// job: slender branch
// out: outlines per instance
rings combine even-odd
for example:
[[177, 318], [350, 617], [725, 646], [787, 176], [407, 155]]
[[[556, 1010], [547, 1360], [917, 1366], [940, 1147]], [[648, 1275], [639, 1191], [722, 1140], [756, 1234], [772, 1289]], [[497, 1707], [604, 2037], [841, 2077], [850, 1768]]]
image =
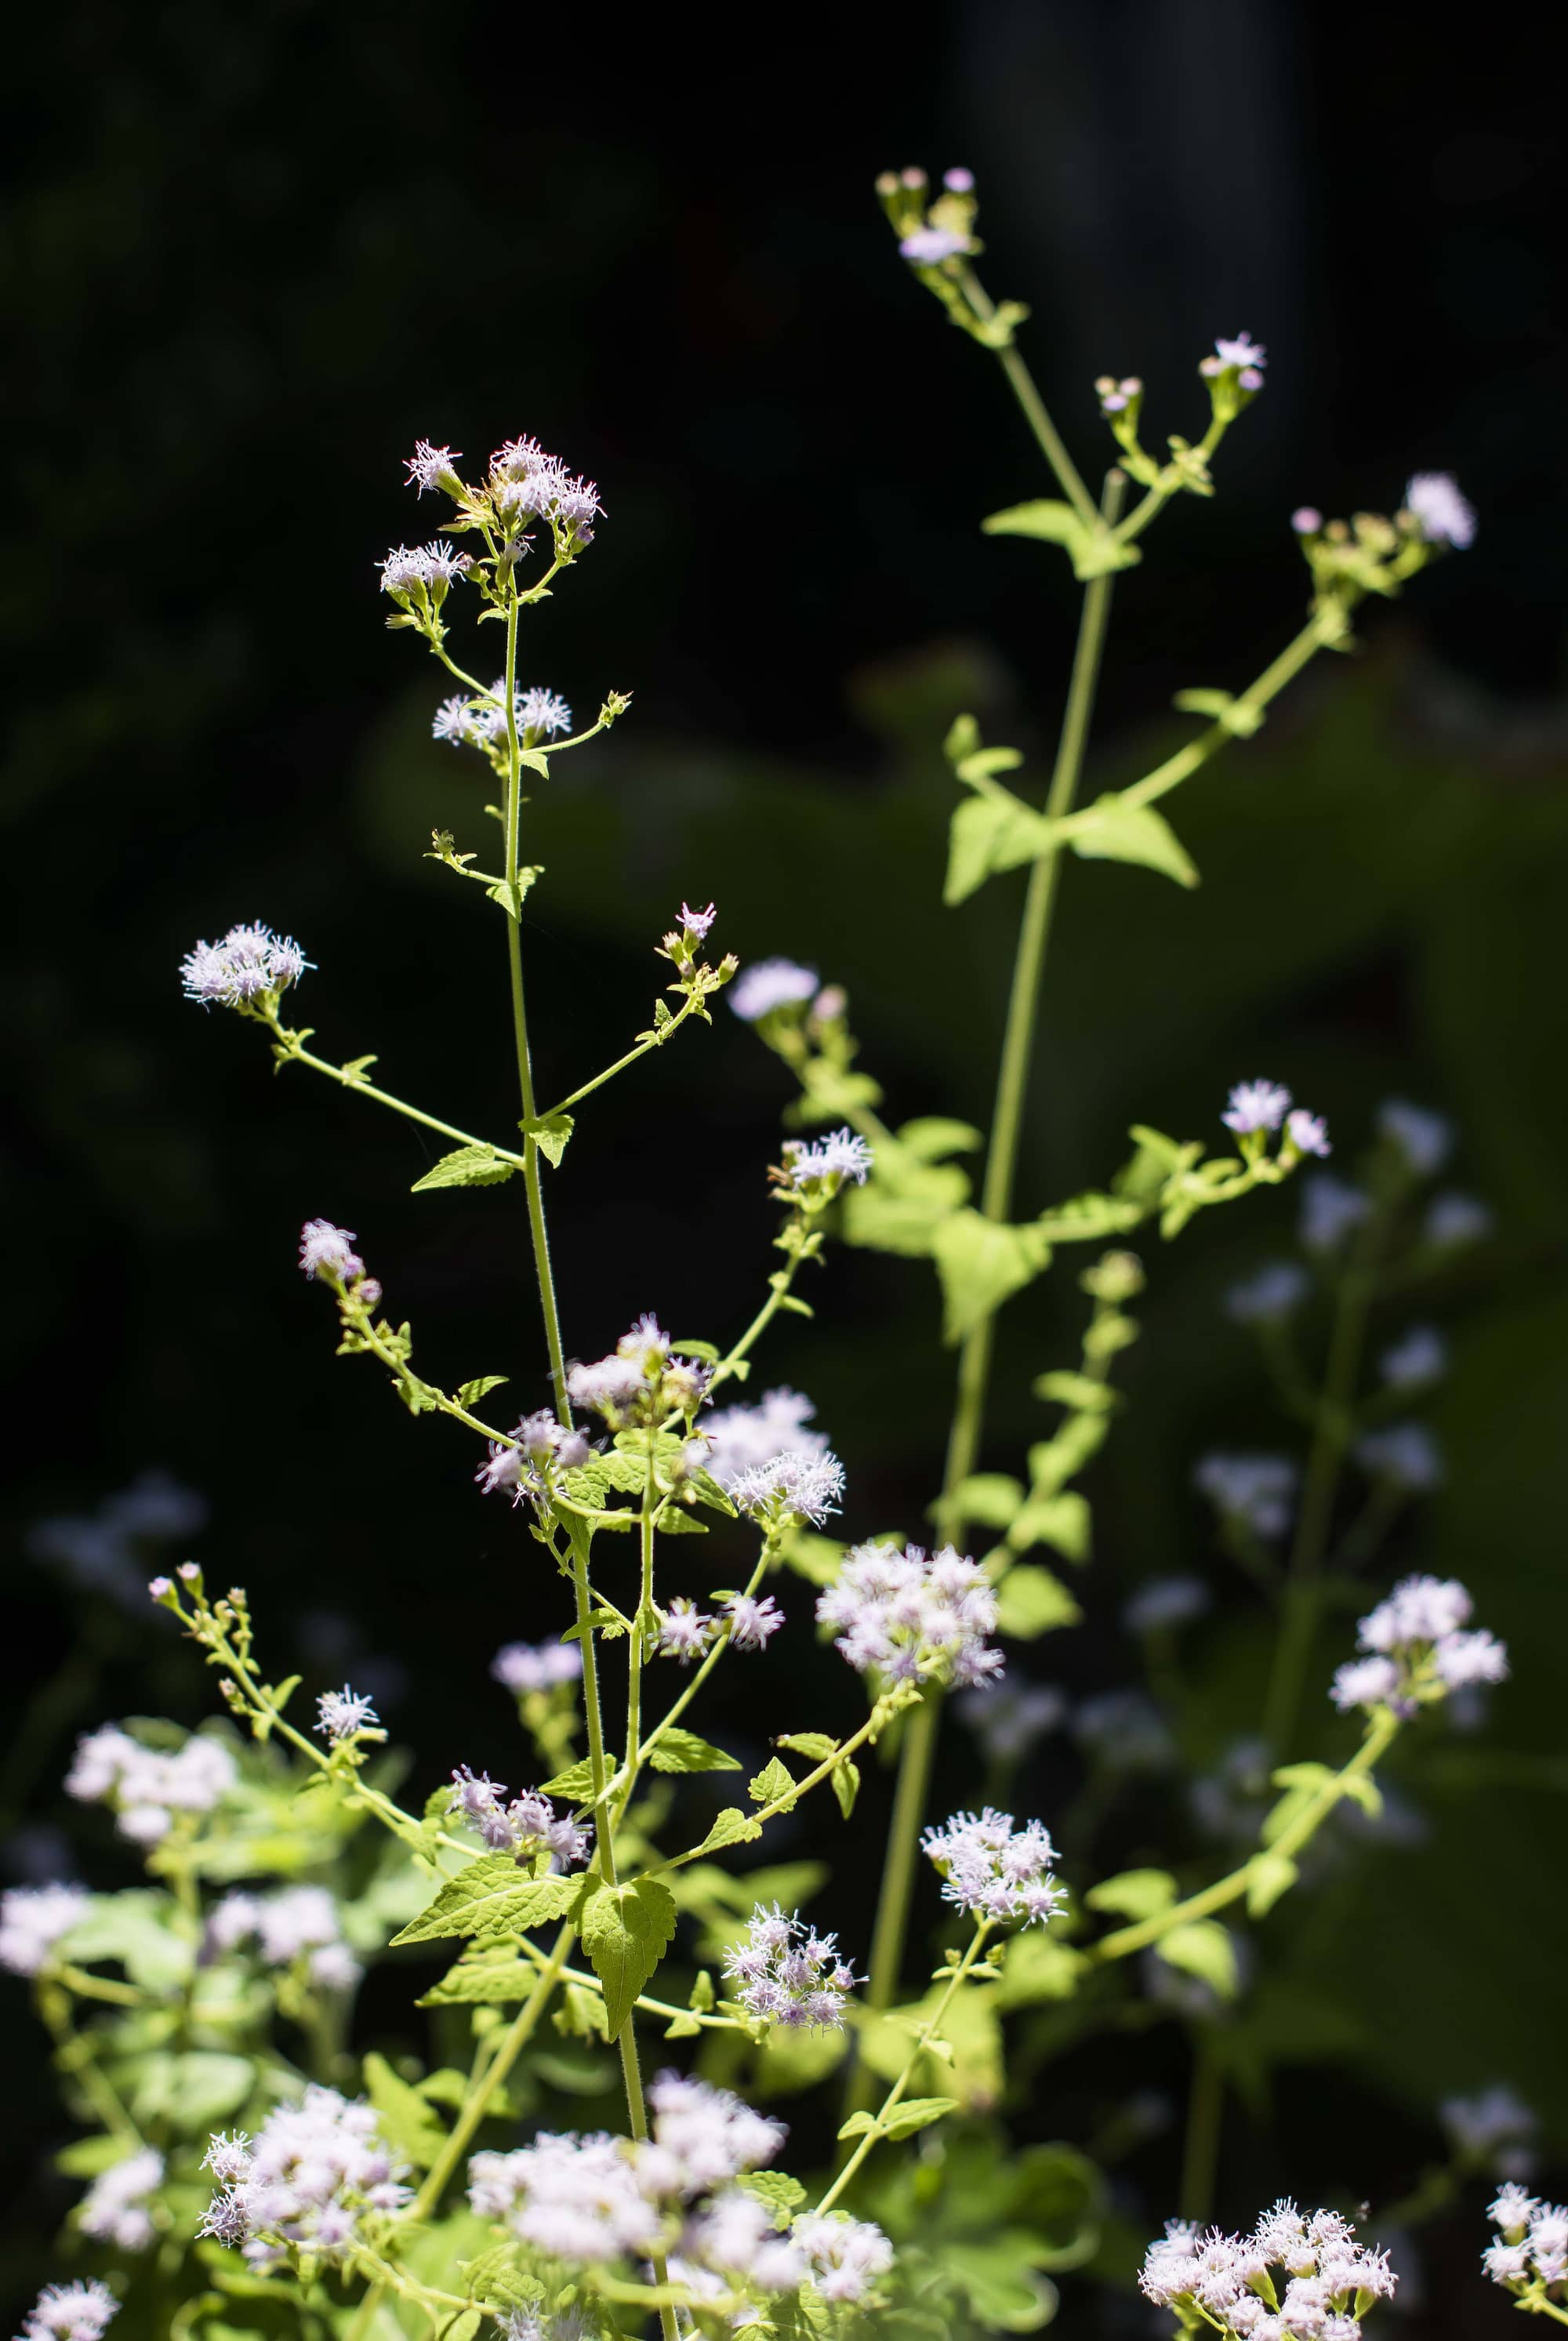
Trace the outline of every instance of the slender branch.
[[301, 1063], [337, 1082], [341, 1086], [397, 1112], [411, 1121], [464, 1145], [487, 1150], [521, 1169], [524, 1167], [524, 1156], [427, 1113], [350, 1071], [312, 1053], [282, 1025], [274, 1011], [264, 1009], [260, 1012], [288, 1061]]
[[[1089, 526], [1097, 526], [1099, 518], [1092, 497], [1046, 408], [1026, 364], [1011, 341], [997, 349], [996, 354], [1021, 408], [1058, 482], [1083, 521]], [[964, 266], [959, 277], [970, 303], [980, 316], [988, 322], [995, 314], [994, 304], [972, 269]]]
[[560, 1929], [530, 1997], [513, 2021], [478, 2084], [468, 2092], [455, 2124], [405, 2216], [414, 2221], [428, 2217], [437, 2206], [445, 2185], [483, 2119], [494, 2097], [533, 2034], [564, 1967], [575, 1933], [570, 1922]]
[[[867, 1722], [800, 1781], [793, 1784], [790, 1791], [763, 1807], [751, 1818], [759, 1828], [778, 1815], [792, 1808], [804, 1797], [817, 1787], [862, 1746], [875, 1738], [890, 1718], [890, 1708], [885, 1701], [879, 1700]], [[704, 1848], [700, 1846], [655, 1864], [647, 1875], [659, 1876], [697, 1858]]]
[[690, 995], [666, 1025], [638, 1043], [629, 1051], [594, 1078], [548, 1109], [541, 1119], [548, 1120], [574, 1106], [605, 1084], [616, 1075], [654, 1050], [663, 1046], [699, 1004], [699, 994]]
[[904, 2067], [857, 2146], [816, 2206], [817, 2216], [827, 2211], [836, 2203], [873, 2149], [885, 2134], [884, 2124], [899, 2103], [956, 1991], [966, 1979], [992, 1929], [990, 1921], [982, 1919], [971, 1942], [953, 1971], [945, 1987], [918, 2036]]

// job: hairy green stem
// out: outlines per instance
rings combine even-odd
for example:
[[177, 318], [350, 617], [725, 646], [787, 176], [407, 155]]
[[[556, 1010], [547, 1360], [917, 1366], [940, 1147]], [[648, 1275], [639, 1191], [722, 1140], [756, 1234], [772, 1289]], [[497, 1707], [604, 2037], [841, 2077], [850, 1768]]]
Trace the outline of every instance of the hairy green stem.
[[494, 2095], [532, 2036], [563, 1971], [575, 1934], [570, 1923], [561, 1928], [530, 1996], [513, 2020], [481, 2078], [466, 2096], [456, 2122], [406, 2215], [413, 2220], [426, 2218], [435, 2209], [447, 2182], [483, 2119]]
[[[1096, 527], [1099, 518], [1092, 496], [1051, 417], [1024, 359], [1011, 340], [996, 348], [996, 355], [1021, 409], [1058, 483], [1084, 524]], [[973, 270], [966, 265], [959, 273], [964, 294], [977, 314], [987, 322], [995, 315], [995, 306]]]
[[817, 2205], [818, 2216], [832, 2208], [885, 2132], [884, 2125], [900, 2102], [950, 2003], [975, 1963], [991, 1931], [991, 1922], [982, 1919], [969, 1946], [953, 1971], [930, 2016], [918, 2035], [907, 2060], [861, 2139]]

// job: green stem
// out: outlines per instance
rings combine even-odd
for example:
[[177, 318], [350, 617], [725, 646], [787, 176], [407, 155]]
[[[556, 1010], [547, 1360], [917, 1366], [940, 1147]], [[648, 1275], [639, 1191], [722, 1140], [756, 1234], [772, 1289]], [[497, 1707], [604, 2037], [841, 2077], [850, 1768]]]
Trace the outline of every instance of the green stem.
[[575, 1105], [648, 1053], [664, 1044], [689, 1016], [697, 1003], [698, 996], [693, 993], [665, 1026], [654, 1036], [641, 1042], [594, 1078], [548, 1109], [543, 1119], [548, 1120]]
[[322, 1059], [294, 1040], [274, 1013], [263, 1011], [263, 1017], [290, 1061], [301, 1063], [338, 1082], [343, 1087], [386, 1107], [422, 1126], [464, 1145], [485, 1150], [522, 1168], [525, 1157], [436, 1118], [326, 1060]]
[[[784, 1794], [762, 1808], [751, 1817], [760, 1828], [782, 1813], [790, 1810], [804, 1796], [826, 1780], [840, 1764], [879, 1734], [890, 1718], [880, 1701], [864, 1725]], [[647, 1875], [663, 1875], [699, 1858], [704, 1848], [700, 1846], [655, 1865]]]
[[[524, 998], [518, 872], [521, 797], [521, 747], [516, 721], [516, 666], [518, 596], [514, 584], [507, 602], [505, 682], [508, 767], [505, 814], [505, 870], [509, 974], [514, 1041], [524, 1123], [537, 1120]], [[564, 1354], [548, 1243], [537, 1141], [524, 1131], [523, 1167], [533, 1250], [558, 1415], [568, 1425], [572, 1420], [566, 1390]]]
[[[981, 1201], [985, 1216], [1004, 1220], [1011, 1208], [1042, 982], [1054, 912], [1059, 855], [1050, 851], [1031, 867], [1017, 947], [999, 1068], [996, 1099]], [[928, 1689], [904, 1737], [894, 1813], [873, 1939], [866, 2003], [874, 2011], [887, 2007], [896, 1989], [911, 1904], [919, 1828], [924, 1817], [940, 1719], [940, 1695]], [[1066, 815], [1078, 787], [1101, 664], [1114, 579], [1108, 573], [1086, 584], [1057, 755], [1044, 810], [1051, 820]], [[962, 1525], [952, 1509], [954, 1491], [974, 1469], [980, 1447], [992, 1353], [994, 1320], [988, 1316], [968, 1335], [962, 1347], [942, 1494], [937, 1509], [939, 1532], [950, 1539]], [[1124, 488], [1124, 474], [1114, 471], [1106, 480], [1102, 509], [1107, 524], [1114, 523]], [[864, 2062], [857, 2057], [850, 2076], [850, 2102], [857, 2102], [864, 2083]]]
[[[1009, 341], [995, 353], [1021, 408], [1057, 481], [1085, 525], [1096, 527], [1100, 519], [1089, 491], [1051, 418], [1027, 365], [1014, 345]], [[988, 322], [995, 314], [994, 304], [973, 271], [965, 266], [959, 276], [966, 296], [978, 315]]]
[[531, 1995], [509, 2027], [481, 2079], [468, 2093], [454, 2126], [406, 2215], [413, 2221], [426, 2218], [435, 2210], [445, 2185], [483, 2119], [494, 2095], [534, 2031], [547, 2002], [562, 1973], [574, 1938], [574, 1927], [569, 1923], [560, 1930]]
[[1195, 2047], [1189, 2097], [1180, 2185], [1180, 2216], [1201, 2226], [1208, 2220], [1214, 2191], [1224, 2106], [1224, 2075], [1212, 2026], [1200, 2029]]
[[885, 2122], [901, 2100], [951, 2001], [974, 1966], [991, 1930], [991, 1922], [983, 1919], [918, 2037], [904, 2066], [856, 2147], [816, 2207], [818, 2216], [833, 2208], [884, 2132]]

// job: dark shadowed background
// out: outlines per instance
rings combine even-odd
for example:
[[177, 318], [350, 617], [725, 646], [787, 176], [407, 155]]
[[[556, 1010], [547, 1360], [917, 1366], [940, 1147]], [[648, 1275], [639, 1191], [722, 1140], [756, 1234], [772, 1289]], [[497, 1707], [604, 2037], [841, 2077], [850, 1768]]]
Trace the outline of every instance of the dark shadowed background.
[[[1188, 727], [1168, 705], [1183, 685], [1241, 687], [1299, 623], [1305, 576], [1286, 523], [1295, 505], [1389, 509], [1410, 469], [1451, 468], [1480, 514], [1476, 548], [1368, 616], [1355, 659], [1319, 671], [1175, 802], [1204, 881], [1195, 896], [1109, 863], [1067, 872], [1021, 1187], [1029, 1208], [1100, 1180], [1128, 1122], [1211, 1130], [1233, 1079], [1276, 1071], [1328, 1114], [1351, 1162], [1377, 1101], [1393, 1091], [1443, 1110], [1460, 1130], [1454, 1179], [1488, 1200], [1498, 1233], [1433, 1304], [1454, 1346], [1433, 1416], [1451, 1479], [1389, 1560], [1453, 1570], [1473, 1586], [1518, 1678], [1495, 1702], [1482, 1757], [1427, 1778], [1405, 1765], [1421, 1841], [1362, 1867], [1280, 1934], [1300, 2035], [1277, 2042], [1272, 2087], [1225, 2136], [1217, 2211], [1239, 2221], [1283, 2186], [1377, 2205], [1437, 2156], [1437, 2100], [1504, 2080], [1535, 2107], [1549, 2167], [1568, 2154], [1568, 2034], [1561, 2021], [1568, 1091], [1562, 1081], [1568, 704], [1563, 698], [1560, 79], [1531, 35], [1502, 17], [1461, 48], [1442, 45], [1428, 18], [1243, 0], [956, 2], [612, 36], [578, 15], [549, 25], [472, 3], [36, 11], [12, 41], [5, 144], [12, 552], [1, 573], [10, 681], [5, 1342], [16, 1374], [5, 1502], [14, 1875], [51, 1874], [72, 1734], [124, 1712], [205, 1713], [208, 1686], [163, 1622], [39, 1559], [36, 1524], [80, 1514], [160, 1466], [211, 1512], [189, 1549], [251, 1589], [275, 1665], [378, 1688], [423, 1785], [461, 1758], [514, 1778], [514, 1725], [484, 1673], [492, 1649], [566, 1622], [535, 1547], [467, 1484], [474, 1459], [456, 1432], [409, 1422], [379, 1375], [336, 1360], [326, 1300], [294, 1267], [301, 1220], [318, 1212], [355, 1230], [396, 1313], [447, 1382], [505, 1370], [520, 1405], [545, 1396], [521, 1210], [512, 1189], [410, 1197], [439, 1145], [301, 1071], [275, 1082], [255, 1031], [182, 1001], [176, 963], [196, 936], [260, 917], [299, 936], [317, 1045], [339, 1059], [375, 1050], [386, 1082], [434, 1111], [504, 1134], [511, 1050], [496, 921], [422, 859], [430, 830], [483, 843], [479, 763], [427, 734], [443, 679], [407, 636], [387, 635], [372, 563], [413, 529], [400, 460], [420, 434], [475, 458], [526, 430], [599, 481], [608, 515], [584, 563], [528, 625], [525, 672], [591, 710], [612, 684], [636, 702], [610, 742], [567, 761], [532, 809], [529, 950], [542, 1091], [559, 1095], [625, 1045], [654, 993], [652, 948], [683, 892], [744, 957], [782, 951], [847, 985], [864, 1047], [900, 1117], [939, 1108], [984, 1120], [1009, 948], [1005, 880], [958, 914], [940, 907], [947, 811], [943, 731], [962, 706], [1030, 751], [1036, 774], [1060, 706], [1076, 593], [1044, 548], [986, 541], [980, 517], [1049, 486], [1003, 383], [900, 265], [870, 194], [883, 166], [965, 162], [977, 172], [991, 289], [1029, 300], [1026, 348], [1081, 463], [1109, 453], [1089, 384], [1134, 369], [1150, 385], [1151, 430], [1193, 428], [1203, 415], [1193, 369], [1214, 333], [1253, 332], [1270, 355], [1267, 391], [1226, 443], [1215, 503], [1190, 499], [1120, 583], [1093, 776], [1103, 784], [1146, 770]], [[1133, 1581], [1196, 1567], [1228, 1598], [1191, 1645], [1188, 1706], [1174, 1718], [1195, 1758], [1254, 1717], [1259, 1625], [1189, 1491], [1206, 1447], [1278, 1442], [1254, 1354], [1219, 1308], [1224, 1282], [1289, 1240], [1293, 1203], [1268, 1197], [1149, 1253], [1132, 1408], [1097, 1470], [1085, 1629], [1032, 1647], [1021, 1669], [1080, 1693], [1127, 1679], [1135, 1658], [1114, 1623]], [[596, 1355], [642, 1310], [725, 1340], [754, 1309], [770, 1260], [781, 1071], [724, 1010], [587, 1111], [551, 1188], [569, 1346]], [[922, 1264], [840, 1251], [759, 1370], [810, 1391], [850, 1473], [846, 1530], [917, 1529], [940, 1470], [950, 1372]], [[19, 2293], [66, 2198], [39, 2157], [62, 2134], [20, 1984], [6, 1987], [12, 2143], [7, 2203]], [[1138, 2084], [1185, 2088], [1176, 2027], [1080, 2047], [1041, 2076], [1024, 2134], [1084, 2137]], [[1072, 1357], [1080, 1306], [1065, 1276], [1004, 1319], [990, 1461], [1012, 1469], [1042, 1416], [1027, 1384]], [[1428, 2236], [1426, 2300], [1405, 2328], [1423, 2336], [1504, 2328], [1477, 2278], [1483, 2187]], [[742, 1740], [854, 1711], [798, 1589], [782, 1649], [800, 1693], [761, 1722], [739, 1707]], [[831, 1915], [863, 1943], [885, 1788], [858, 1811]], [[1179, 2118], [1126, 2164], [1130, 2215], [1170, 2209]], [[1049, 1818], [1074, 1790], [1075, 1758], [1049, 1741], [1027, 1778], [1028, 1802]], [[1157, 1808], [1110, 1828], [1109, 1865], [1148, 1855]], [[1064, 2330], [1116, 2330], [1114, 2302], [1069, 2291]], [[401, 1978], [367, 2005], [378, 2037], [410, 2037]], [[954, 1730], [946, 1801], [979, 1783], [970, 1743]]]

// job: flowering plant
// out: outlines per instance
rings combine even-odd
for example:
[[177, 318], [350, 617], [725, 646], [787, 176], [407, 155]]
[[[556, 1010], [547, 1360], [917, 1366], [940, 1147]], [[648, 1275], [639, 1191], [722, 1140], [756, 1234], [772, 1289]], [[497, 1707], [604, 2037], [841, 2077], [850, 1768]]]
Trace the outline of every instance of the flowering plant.
[[[544, 1379], [516, 1421], [493, 1401], [504, 1376], [432, 1380], [353, 1230], [307, 1219], [298, 1264], [335, 1315], [341, 1353], [379, 1365], [404, 1408], [464, 1432], [481, 1497], [509, 1507], [550, 1635], [499, 1651], [492, 1672], [516, 1700], [528, 1784], [515, 1792], [451, 1751], [445, 1777], [408, 1804], [373, 1699], [349, 1683], [319, 1691], [309, 1728], [265, 1658], [248, 1596], [186, 1560], [150, 1587], [215, 1673], [227, 1717], [189, 1734], [145, 1719], [105, 1724], [80, 1741], [66, 1785], [141, 1853], [148, 1884], [110, 1896], [55, 1883], [5, 1897], [0, 1959], [32, 1979], [83, 2135], [62, 2159], [85, 2187], [68, 2236], [97, 2273], [46, 2288], [25, 2321], [26, 2341], [96, 2341], [114, 2316], [192, 2341], [261, 2341], [272, 2333], [558, 2341], [639, 2333], [812, 2336], [1032, 2330], [1054, 2313], [1056, 2273], [1088, 2265], [1128, 2286], [1134, 2271], [1097, 2162], [1069, 2146], [1012, 2148], [996, 2112], [1008, 2027], [1030, 2063], [1140, 1988], [1179, 2007], [1208, 2057], [1250, 1955], [1222, 1913], [1259, 1928], [1321, 1860], [1337, 1816], [1381, 1811], [1375, 1767], [1421, 1713], [1503, 1678], [1507, 1660], [1458, 1585], [1412, 1576], [1370, 1609], [1332, 1694], [1360, 1736], [1337, 1764], [1293, 1761], [1344, 1466], [1359, 1459], [1372, 1493], [1346, 1540], [1364, 1562], [1400, 1504], [1436, 1476], [1424, 1432], [1354, 1402], [1364, 1309], [1379, 1258], [1463, 1241], [1461, 1199], [1409, 1215], [1445, 1139], [1415, 1108], [1391, 1108], [1367, 1189], [1309, 1172], [1304, 1240], [1342, 1291], [1326, 1384], [1312, 1390], [1286, 1334], [1305, 1276], [1273, 1265], [1232, 1294], [1312, 1435], [1301, 1501], [1289, 1459], [1216, 1455], [1199, 1469], [1227, 1549], [1280, 1605], [1281, 1634], [1260, 1744], [1208, 1788], [1247, 1849], [1218, 1878], [1147, 1866], [1095, 1876], [1092, 1836], [1000, 1809], [933, 1810], [935, 1740], [954, 1693], [1004, 1788], [1060, 1704], [1004, 1679], [1005, 1652], [1078, 1617], [1069, 1586], [1033, 1554], [1088, 1560], [1091, 1509], [1076, 1481], [1110, 1439], [1144, 1265], [1124, 1244], [1141, 1228], [1161, 1240], [1331, 1154], [1326, 1121], [1272, 1079], [1239, 1079], [1215, 1114], [1217, 1146], [1141, 1126], [1104, 1186], [1014, 1217], [1019, 1147], [1053, 910], [1067, 859], [1128, 863], [1190, 886], [1196, 872], [1159, 802], [1238, 739], [1318, 651], [1348, 647], [1354, 611], [1471, 537], [1470, 508], [1446, 478], [1418, 476], [1393, 518], [1294, 516], [1311, 587], [1304, 628], [1247, 690], [1182, 692], [1203, 731], [1135, 785], [1076, 803], [1114, 583], [1175, 496], [1213, 494], [1212, 462], [1265, 382], [1266, 353], [1243, 334], [1201, 362], [1209, 423], [1157, 459], [1142, 443], [1140, 381], [1097, 385], [1116, 459], [1094, 498], [1045, 412], [1014, 341], [1024, 312], [982, 289], [972, 180], [953, 171], [935, 198], [918, 172], [884, 180], [880, 194], [913, 275], [1004, 369], [1060, 490], [984, 523], [1060, 548], [1084, 588], [1057, 759], [1040, 803], [1004, 782], [1024, 761], [961, 717], [945, 742], [956, 784], [944, 899], [957, 905], [1010, 870], [1028, 872], [992, 1126], [884, 1117], [838, 983], [789, 960], [709, 956], [715, 906], [682, 902], [658, 944], [666, 992], [620, 1058], [548, 1103], [536, 1093], [527, 1001], [526, 789], [627, 713], [627, 694], [607, 691], [591, 724], [519, 669], [524, 622], [593, 545], [599, 491], [526, 437], [471, 473], [451, 448], [419, 443], [407, 483], [443, 499], [444, 533], [379, 564], [390, 628], [416, 636], [453, 682], [432, 728], [494, 778], [494, 852], [434, 832], [430, 858], [480, 894], [504, 941], [518, 1096], [505, 1140], [468, 1131], [388, 1092], [292, 1020], [311, 962], [294, 940], [244, 923], [185, 957], [186, 993], [265, 1031], [277, 1068], [304, 1067], [449, 1142], [417, 1190], [523, 1186]], [[720, 993], [790, 1076], [772, 1269], [751, 1321], [727, 1340], [674, 1337], [644, 1313], [600, 1357], [576, 1354], [556, 1300], [546, 1198], [596, 1091], [711, 1013]], [[824, 1533], [854, 1500], [808, 1400], [784, 1388], [742, 1399], [759, 1352], [836, 1240], [933, 1264], [957, 1376], [932, 1550], [901, 1535]], [[1142, 2289], [1183, 2331], [1347, 2341], [1394, 2279], [1339, 2213], [1277, 2205], [1245, 2239], [1173, 2223], [1144, 2261]], [[1108, 1245], [1076, 1279], [1086, 1306], [1079, 1358], [1035, 1384], [1057, 1418], [1018, 1476], [981, 1469], [995, 1317], [1075, 1245]], [[774, 1755], [728, 1803], [705, 1791], [742, 1765], [693, 1726], [719, 1665], [754, 1669], [766, 1701], [774, 1638], [804, 1606], [864, 1690], [853, 1728], [770, 1708]], [[769, 1828], [807, 1802], [849, 1817], [874, 1750], [897, 1764], [876, 1922], [864, 1948], [802, 1916], [817, 1872], [766, 1858]], [[358, 2045], [353, 1997], [368, 1966], [402, 1948], [446, 1967], [423, 1977], [432, 2054], [400, 2063]], [[1526, 2306], [1560, 2316], [1561, 2215], [1510, 2196], [1488, 2266]], [[1106, 1781], [1164, 1762], [1163, 1719], [1135, 1697], [1110, 1694], [1078, 1712], [1075, 1732]], [[1204, 1588], [1182, 1579], [1144, 1585], [1126, 1610], [1155, 1677]], [[790, 2171], [787, 2127], [752, 2099], [814, 2091], [837, 2111]], [[470, 603], [505, 644], [490, 683], [456, 662], [454, 619]], [[1442, 1371], [1440, 1337], [1417, 1327], [1383, 1361], [1392, 1392]], [[947, 1908], [928, 1987], [905, 1997], [924, 1949], [911, 1922], [920, 1877]], [[671, 1588], [685, 1538], [714, 1534], [721, 1555], [702, 1600]], [[613, 2051], [620, 2104], [591, 2127], [572, 2116]], [[652, 2032], [688, 2048], [648, 2077]], [[1207, 2193], [1197, 2149], [1184, 2192]]]

